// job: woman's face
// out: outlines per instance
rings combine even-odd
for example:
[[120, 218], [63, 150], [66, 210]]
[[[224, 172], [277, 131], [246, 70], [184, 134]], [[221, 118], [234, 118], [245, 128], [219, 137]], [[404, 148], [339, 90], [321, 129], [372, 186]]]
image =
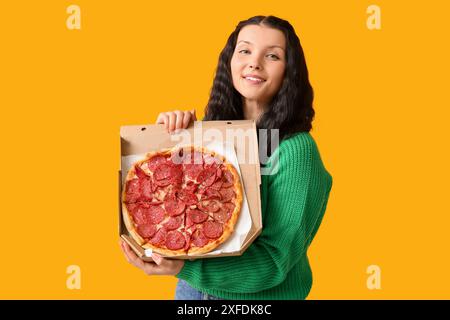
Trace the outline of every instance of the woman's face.
[[283, 80], [286, 62], [285, 58], [286, 44], [286, 40], [282, 31], [261, 25], [248, 25], [241, 29], [231, 61], [231, 68], [233, 84], [236, 90], [248, 101], [254, 101], [264, 104], [268, 104], [280, 88]]

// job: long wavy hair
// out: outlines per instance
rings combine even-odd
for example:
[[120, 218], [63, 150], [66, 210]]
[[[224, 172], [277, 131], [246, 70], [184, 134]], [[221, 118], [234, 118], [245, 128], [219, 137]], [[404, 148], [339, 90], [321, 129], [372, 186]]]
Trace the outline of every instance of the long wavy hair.
[[[231, 69], [231, 61], [236, 45], [238, 35], [242, 28], [248, 25], [262, 25], [283, 31], [286, 39], [286, 64], [283, 82], [279, 90], [274, 96], [268, 107], [257, 121], [257, 129], [279, 129], [279, 142], [297, 132], [309, 132], [312, 128], [312, 123], [315, 113], [313, 106], [313, 90], [309, 80], [307, 67], [302, 47], [293, 27], [289, 22], [274, 16], [255, 16], [239, 23], [229, 37], [225, 46], [220, 55], [208, 103], [205, 109], [205, 116], [203, 120], [240, 120], [244, 119], [243, 110], [243, 98], [233, 85]], [[270, 133], [266, 144], [270, 155], [273, 151], [270, 147]]]

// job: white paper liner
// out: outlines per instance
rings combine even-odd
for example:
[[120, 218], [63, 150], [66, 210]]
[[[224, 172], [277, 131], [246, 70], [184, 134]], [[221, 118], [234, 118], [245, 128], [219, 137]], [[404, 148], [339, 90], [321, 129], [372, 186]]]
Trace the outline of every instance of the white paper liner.
[[[233, 145], [227, 142], [213, 141], [202, 145], [207, 149], [215, 152], [225, 157], [227, 161], [235, 167], [241, 179], [241, 181], [243, 196], [242, 208], [233, 233], [228, 239], [214, 250], [203, 255], [215, 255], [225, 253], [233, 253], [237, 252], [241, 249], [246, 238], [251, 228], [252, 222], [248, 206], [247, 198], [244, 190], [243, 181], [236, 153]], [[122, 180], [122, 185], [123, 185], [128, 172], [134, 163], [145, 158], [145, 154], [122, 156], [121, 160]], [[151, 250], [145, 250], [145, 256], [150, 257], [152, 252]], [[182, 145], [177, 145], [177, 147], [182, 147]]]

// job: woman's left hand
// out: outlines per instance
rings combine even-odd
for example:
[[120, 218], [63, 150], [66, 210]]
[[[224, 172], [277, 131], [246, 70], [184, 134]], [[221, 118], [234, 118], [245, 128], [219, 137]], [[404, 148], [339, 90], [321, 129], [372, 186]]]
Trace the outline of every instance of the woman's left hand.
[[184, 261], [175, 259], [166, 259], [155, 253], [152, 253], [152, 258], [155, 263], [145, 262], [136, 255], [126, 242], [120, 239], [119, 243], [127, 261], [131, 264], [145, 272], [148, 275], [176, 275], [180, 272], [184, 265]]

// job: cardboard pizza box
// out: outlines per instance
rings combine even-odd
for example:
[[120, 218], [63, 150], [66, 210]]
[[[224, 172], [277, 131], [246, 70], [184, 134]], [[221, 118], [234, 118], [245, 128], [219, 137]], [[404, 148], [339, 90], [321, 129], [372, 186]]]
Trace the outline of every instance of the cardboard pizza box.
[[[231, 121], [196, 121], [186, 129], [174, 134], [169, 134], [165, 129], [163, 124], [121, 126], [120, 131], [120, 157], [121, 161], [120, 168], [122, 168], [122, 159], [127, 156], [137, 155], [172, 147], [188, 142], [196, 144], [207, 144], [212, 141], [221, 143], [225, 140], [234, 147], [237, 157], [245, 194], [247, 199], [248, 211], [251, 225], [246, 237], [235, 251], [211, 255], [206, 254], [193, 256], [184, 255], [170, 258], [181, 259], [211, 258], [225, 256], [237, 256], [242, 254], [261, 232], [262, 228], [260, 189], [261, 180], [257, 138], [255, 121], [250, 120], [235, 120]], [[152, 261], [144, 249], [130, 237], [123, 221], [121, 200], [122, 182], [127, 173], [119, 170], [119, 236], [128, 243], [135, 253], [145, 261]], [[233, 238], [232, 234], [226, 242]]]

